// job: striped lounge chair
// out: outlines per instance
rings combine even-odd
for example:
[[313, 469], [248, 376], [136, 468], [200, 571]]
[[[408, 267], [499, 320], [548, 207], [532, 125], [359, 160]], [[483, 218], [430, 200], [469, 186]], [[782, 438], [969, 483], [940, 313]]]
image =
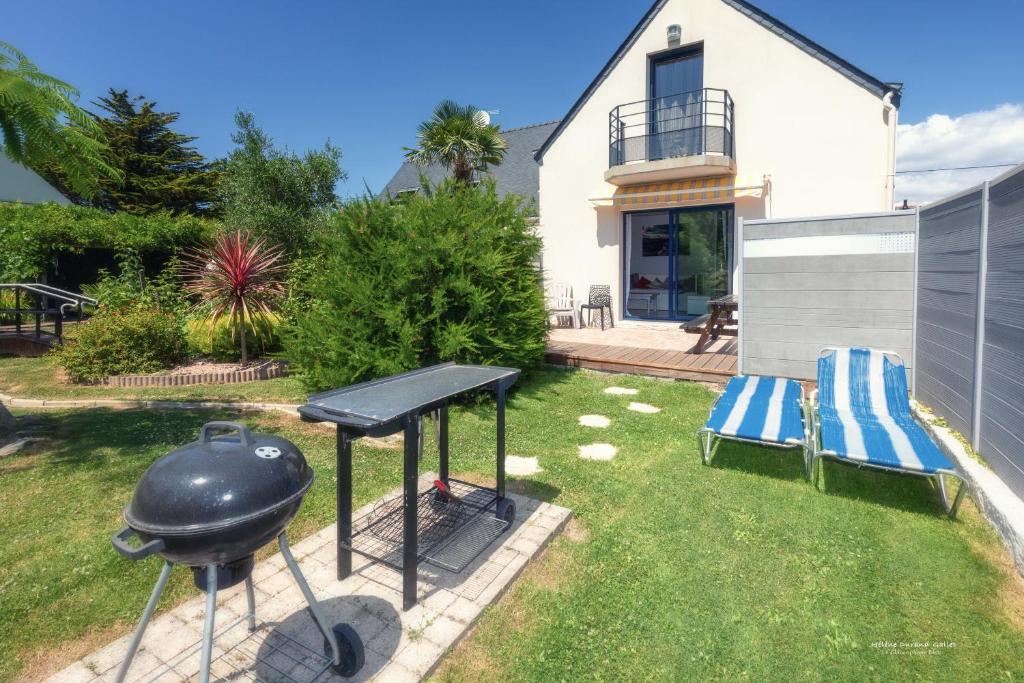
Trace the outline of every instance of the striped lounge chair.
[[794, 380], [771, 377], [740, 376], [730, 379], [724, 392], [713, 405], [706, 425], [697, 432], [702, 457], [705, 464], [709, 463], [716, 441], [723, 439], [786, 448], [800, 448], [804, 449], [805, 473], [809, 476], [810, 459], [809, 454], [808, 423], [806, 419], [803, 387]]
[[[818, 388], [811, 400], [817, 404], [817, 419], [813, 422], [811, 466], [812, 479], [817, 483], [818, 461], [825, 457], [859, 466], [933, 478], [943, 504], [950, 518], [954, 518], [966, 488], [966, 483], [953, 464], [932, 440], [922, 426], [914, 419], [909, 402], [905, 368], [901, 357], [896, 353], [863, 348], [828, 348], [821, 352], [818, 362]], [[952, 505], [948, 501], [944, 479], [948, 475], [961, 481]]]

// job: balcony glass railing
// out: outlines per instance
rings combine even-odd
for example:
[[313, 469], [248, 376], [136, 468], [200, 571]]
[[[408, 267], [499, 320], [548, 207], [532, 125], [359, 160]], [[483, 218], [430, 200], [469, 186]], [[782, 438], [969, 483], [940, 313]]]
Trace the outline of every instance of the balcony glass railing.
[[700, 90], [619, 105], [610, 112], [610, 167], [634, 162], [700, 155], [717, 155], [735, 158], [734, 145], [734, 105], [727, 90], [706, 88]]

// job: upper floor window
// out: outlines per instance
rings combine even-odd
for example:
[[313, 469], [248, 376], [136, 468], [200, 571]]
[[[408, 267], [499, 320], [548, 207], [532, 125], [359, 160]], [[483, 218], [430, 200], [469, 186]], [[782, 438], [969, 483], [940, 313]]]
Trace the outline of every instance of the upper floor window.
[[650, 99], [666, 99], [685, 93], [689, 93], [703, 89], [703, 53], [701, 49], [690, 49], [653, 60]]

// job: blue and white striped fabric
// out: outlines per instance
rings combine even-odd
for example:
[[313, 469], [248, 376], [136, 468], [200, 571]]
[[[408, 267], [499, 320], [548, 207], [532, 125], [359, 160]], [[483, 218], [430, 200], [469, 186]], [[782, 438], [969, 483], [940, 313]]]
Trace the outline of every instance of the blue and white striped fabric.
[[954, 470], [954, 466], [913, 418], [909, 402], [905, 369], [901, 363], [893, 363], [883, 352], [864, 348], [844, 348], [830, 350], [818, 360], [818, 407], [822, 449], [842, 458], [890, 468], [934, 474], [937, 470]]
[[799, 384], [793, 380], [770, 377], [740, 376], [730, 379], [725, 391], [716, 404], [706, 426], [718, 435], [777, 444], [803, 444], [804, 438]]

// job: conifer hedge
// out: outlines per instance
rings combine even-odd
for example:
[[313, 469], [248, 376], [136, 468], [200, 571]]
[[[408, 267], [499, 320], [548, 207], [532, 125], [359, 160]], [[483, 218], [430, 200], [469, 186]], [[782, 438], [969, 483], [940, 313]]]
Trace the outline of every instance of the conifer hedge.
[[285, 343], [286, 357], [299, 368], [304, 382], [312, 391], [335, 387], [445, 361], [500, 365], [526, 368], [541, 361], [545, 350], [546, 317], [538, 264], [541, 244], [518, 197], [498, 197], [492, 181], [473, 187], [448, 181], [433, 190], [394, 202], [373, 198], [354, 199], [343, 207], [321, 239], [317, 270], [300, 285], [305, 306], [295, 311]]

